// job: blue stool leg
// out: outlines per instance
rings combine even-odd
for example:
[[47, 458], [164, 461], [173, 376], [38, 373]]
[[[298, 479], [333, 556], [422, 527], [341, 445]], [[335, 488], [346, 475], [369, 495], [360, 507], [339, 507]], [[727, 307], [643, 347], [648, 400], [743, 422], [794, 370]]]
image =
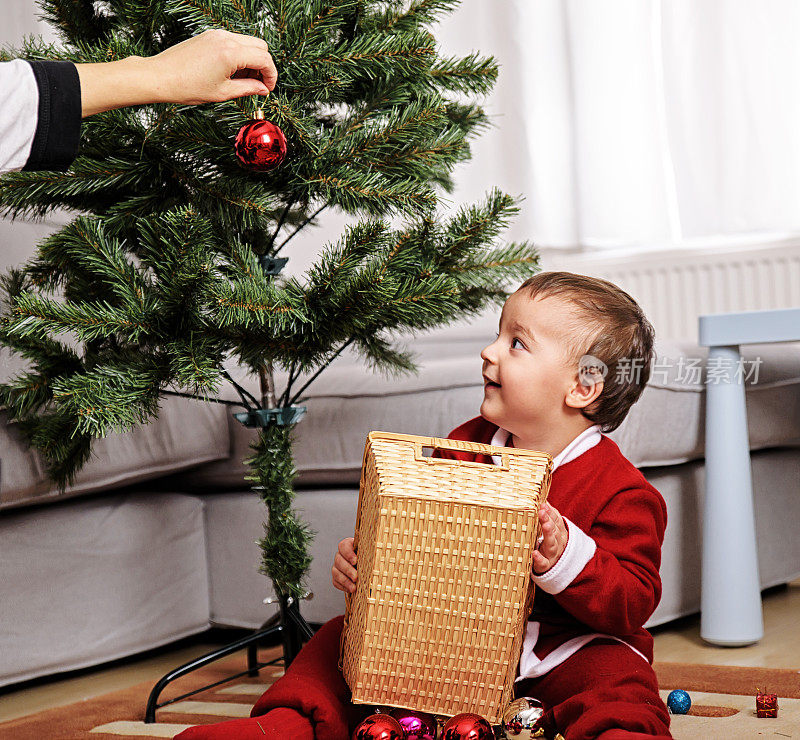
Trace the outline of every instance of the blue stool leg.
[[738, 346], [719, 346], [709, 348], [709, 366], [719, 371], [706, 385], [706, 433], [705, 486], [702, 552], [701, 637], [711, 643], [728, 646], [748, 645], [758, 641], [763, 635], [763, 626], [756, 544], [754, 509], [744, 386], [741, 374], [736, 375], [740, 355]]

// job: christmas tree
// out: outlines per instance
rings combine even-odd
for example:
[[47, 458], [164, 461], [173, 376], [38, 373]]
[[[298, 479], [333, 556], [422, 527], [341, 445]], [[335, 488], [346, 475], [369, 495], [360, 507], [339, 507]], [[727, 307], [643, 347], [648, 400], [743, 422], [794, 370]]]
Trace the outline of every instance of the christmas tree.
[[[458, 4], [451, 0], [39, 0], [45, 17], [59, 29], [61, 43], [52, 46], [32, 37], [5, 57], [93, 62], [154, 54], [203, 30], [224, 29], [266, 39], [280, 74], [276, 90], [265, 100], [246, 99], [202, 106], [154, 105], [108, 111], [83, 121], [80, 155], [67, 172], [15, 172], [0, 178], [0, 205], [5, 215], [38, 217], [59, 206], [75, 213], [73, 221], [42, 241], [27, 265], [6, 275], [0, 340], [27, 359], [28, 369], [0, 387], [7, 413], [46, 461], [53, 480], [64, 487], [88, 459], [93, 439], [153, 420], [163, 396], [173, 394], [216, 400], [222, 384], [232, 383], [240, 395], [241, 421], [260, 428], [250, 463], [255, 487], [268, 507], [261, 566], [281, 596], [302, 597], [311, 531], [293, 512], [291, 435], [302, 412], [303, 391], [348, 346], [375, 369], [393, 373], [416, 371], [412, 355], [392, 345], [394, 337], [471, 316], [506, 298], [505, 283], [523, 279], [538, 269], [538, 255], [530, 243], [497, 244], [498, 236], [518, 209], [515, 199], [494, 189], [481, 204], [463, 207], [446, 218], [439, 215], [441, 193], [452, 192], [454, 165], [469, 158], [469, 140], [490, 123], [484, 110], [469, 97], [489, 93], [499, 71], [494, 60], [475, 53], [459, 59], [440, 56], [430, 27]], [[285, 161], [267, 173], [244, 169], [234, 154], [234, 136], [262, 104], [264, 117], [281, 128], [289, 145]], [[301, 278], [280, 276], [281, 259], [293, 237], [328, 208], [339, 208], [355, 220], [338, 239], [320, 245], [317, 261]], [[260, 378], [261, 398], [249, 393], [228, 369], [234, 364]], [[274, 372], [287, 372], [286, 388], [275, 389]]]

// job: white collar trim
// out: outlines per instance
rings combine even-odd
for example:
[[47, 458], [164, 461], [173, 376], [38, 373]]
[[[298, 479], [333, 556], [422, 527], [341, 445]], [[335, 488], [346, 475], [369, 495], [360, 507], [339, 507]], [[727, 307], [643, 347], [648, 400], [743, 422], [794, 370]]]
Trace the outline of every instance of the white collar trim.
[[[600, 431], [600, 425], [593, 425], [577, 436], [554, 458], [553, 472], [562, 464], [571, 461], [593, 447], [601, 441], [602, 435]], [[498, 427], [490, 443], [494, 446], [507, 446], [511, 435], [508, 430]], [[501, 461], [500, 455], [492, 455], [493, 462], [499, 465]]]

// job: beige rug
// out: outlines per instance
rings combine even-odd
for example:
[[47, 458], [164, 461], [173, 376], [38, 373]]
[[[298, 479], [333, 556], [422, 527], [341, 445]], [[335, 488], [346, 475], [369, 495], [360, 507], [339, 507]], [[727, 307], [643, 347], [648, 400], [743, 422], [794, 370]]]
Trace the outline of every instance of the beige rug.
[[[688, 715], [673, 715], [671, 726], [672, 733], [676, 740], [700, 739], [705, 740], [732, 740], [762, 738], [800, 738], [800, 672], [795, 670], [670, 663], [655, 663], [663, 700], [673, 688], [682, 688], [690, 694], [693, 706]], [[755, 698], [758, 689], [778, 695], [778, 718], [757, 718]]]
[[[242, 677], [192, 696], [158, 710], [155, 723], [146, 725], [143, 721], [147, 699], [155, 681], [148, 682], [83, 701], [52, 709], [0, 724], [0, 740], [123, 740], [137, 738], [171, 738], [192, 725], [213, 723], [237, 717], [248, 716], [255, 701], [283, 672], [282, 665], [261, 669], [259, 677]], [[243, 653], [211, 664], [170, 684], [159, 699], [160, 703], [245, 670], [245, 658]], [[259, 661], [268, 662], [283, 655], [280, 647], [259, 651]]]
[[[0, 739], [5, 740], [133, 740], [145, 738], [172, 738], [191, 725], [212, 723], [238, 717], [247, 717], [254, 702], [282, 672], [282, 667], [262, 669], [260, 677], [244, 677], [200, 693], [158, 710], [155, 724], [143, 724], [144, 709], [152, 682], [0, 724]], [[672, 717], [672, 732], [676, 740], [731, 740], [759, 738], [800, 738], [800, 671], [658, 663], [656, 667], [664, 699], [672, 688], [683, 688], [689, 692], [693, 703], [690, 715]], [[179, 680], [168, 688], [161, 700], [175, 697], [244, 669], [244, 655], [226, 659]], [[777, 719], [758, 719], [755, 713], [756, 687], [779, 694], [779, 712]], [[259, 659], [265, 662], [280, 656], [280, 647], [259, 652]]]

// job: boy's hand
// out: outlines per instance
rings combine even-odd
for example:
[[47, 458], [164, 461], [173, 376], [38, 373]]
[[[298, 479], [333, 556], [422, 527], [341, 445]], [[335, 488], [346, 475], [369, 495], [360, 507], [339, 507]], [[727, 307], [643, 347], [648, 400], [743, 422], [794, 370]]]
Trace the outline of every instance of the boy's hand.
[[539, 519], [541, 526], [542, 540], [533, 554], [533, 572], [537, 575], [543, 574], [555, 565], [566, 547], [568, 539], [568, 532], [566, 524], [558, 511], [548, 503], [543, 503], [539, 510]]
[[357, 573], [356, 568], [357, 556], [354, 550], [354, 538], [350, 537], [342, 540], [338, 545], [338, 551], [335, 556], [332, 571], [332, 578], [333, 584], [336, 588], [345, 592], [353, 593], [356, 587]]

